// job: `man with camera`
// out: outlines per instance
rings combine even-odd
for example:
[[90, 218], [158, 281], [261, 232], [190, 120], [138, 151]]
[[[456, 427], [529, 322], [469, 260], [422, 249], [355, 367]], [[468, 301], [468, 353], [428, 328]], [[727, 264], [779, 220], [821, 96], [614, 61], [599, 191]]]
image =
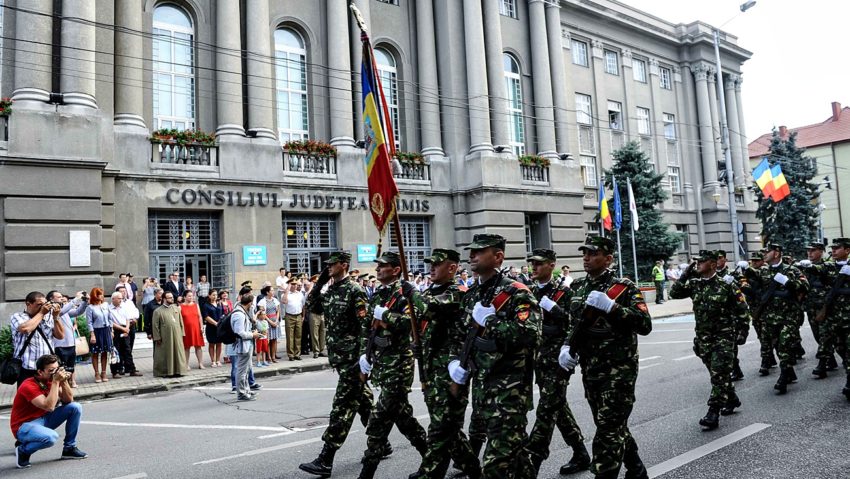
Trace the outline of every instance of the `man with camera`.
[[64, 423], [67, 425], [61, 459], [82, 459], [88, 456], [76, 447], [76, 438], [80, 423], [82, 406], [74, 401], [72, 390], [68, 383], [71, 374], [60, 367], [58, 356], [50, 354], [39, 356], [36, 362], [36, 375], [23, 381], [16, 394], [13, 403], [10, 421], [12, 433], [19, 443], [15, 450], [17, 467], [21, 469], [30, 467], [30, 456], [38, 450], [49, 448], [55, 444], [59, 435], [55, 430]]
[[59, 357], [60, 362], [71, 375], [69, 383], [72, 388], [77, 387], [74, 374], [75, 370], [76, 350], [75, 342], [76, 322], [77, 317], [84, 314], [88, 303], [88, 293], [84, 291], [78, 292], [73, 300], [69, 300], [59, 292], [54, 290], [47, 293], [47, 300], [61, 304], [60, 316], [58, 321], [62, 322], [63, 327], [65, 331], [65, 336], [62, 340], [54, 337], [53, 344], [56, 356]]
[[51, 344], [54, 338], [62, 340], [65, 336], [65, 329], [62, 321], [58, 321], [61, 310], [61, 304], [53, 302], [48, 302], [43, 293], [35, 291], [29, 293], [25, 299], [25, 309], [12, 315], [10, 323], [13, 334], [13, 354], [21, 359], [21, 368], [17, 382], [19, 388], [25, 379], [36, 376], [36, 360], [43, 355], [53, 353]]

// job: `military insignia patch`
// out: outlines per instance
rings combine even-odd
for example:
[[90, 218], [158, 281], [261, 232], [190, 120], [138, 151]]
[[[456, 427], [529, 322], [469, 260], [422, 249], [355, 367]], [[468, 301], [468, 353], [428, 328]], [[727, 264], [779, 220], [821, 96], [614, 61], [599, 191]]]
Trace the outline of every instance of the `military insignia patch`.
[[367, 312], [366, 308], [360, 308], [357, 313], [359, 319], [360, 318], [365, 318], [367, 314]]
[[648, 308], [646, 304], [647, 303], [641, 302], [637, 304], [637, 308], [643, 312], [646, 313], [648, 313]]
[[530, 309], [529, 305], [523, 305], [521, 306], [520, 306], [517, 313], [517, 317], [520, 321], [524, 322], [525, 321], [529, 318], [530, 314]]
[[638, 292], [637, 296], [636, 294], [636, 299], [639, 301], [644, 301], [644, 297], [643, 297], [642, 293]]

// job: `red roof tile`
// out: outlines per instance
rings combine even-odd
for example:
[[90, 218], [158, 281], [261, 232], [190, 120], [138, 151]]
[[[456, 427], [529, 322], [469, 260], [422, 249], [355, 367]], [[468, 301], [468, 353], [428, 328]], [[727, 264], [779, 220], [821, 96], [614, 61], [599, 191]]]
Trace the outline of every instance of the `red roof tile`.
[[[841, 142], [850, 140], [850, 107], [841, 108], [841, 113], [837, 121], [831, 116], [823, 122], [796, 128], [788, 128], [789, 131], [797, 131], [797, 138], [796, 143], [798, 147], [811, 147], [821, 145]], [[772, 137], [772, 133], [766, 133], [755, 140], [748, 145], [749, 157], [754, 158], [759, 157], [767, 153]]]

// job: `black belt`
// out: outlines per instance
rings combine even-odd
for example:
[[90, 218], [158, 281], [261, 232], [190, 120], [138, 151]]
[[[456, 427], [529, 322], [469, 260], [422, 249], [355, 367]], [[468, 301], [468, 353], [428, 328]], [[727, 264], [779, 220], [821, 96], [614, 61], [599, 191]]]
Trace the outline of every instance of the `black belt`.
[[836, 293], [842, 295], [846, 295], [850, 294], [850, 288], [838, 288], [837, 290], [836, 288]]
[[778, 290], [774, 292], [774, 297], [781, 298], [786, 298], [790, 297], [790, 292], [786, 290]]
[[544, 324], [542, 328], [543, 334], [549, 336], [562, 334], [564, 333], [563, 329], [559, 326], [552, 325], [548, 325]]
[[490, 339], [486, 339], [479, 337], [475, 337], [475, 348], [480, 351], [489, 353], [496, 352], [497, 348], [495, 340]]
[[374, 345], [380, 349], [384, 349], [392, 345], [392, 342], [390, 338], [380, 337], [375, 337], [374, 340]]

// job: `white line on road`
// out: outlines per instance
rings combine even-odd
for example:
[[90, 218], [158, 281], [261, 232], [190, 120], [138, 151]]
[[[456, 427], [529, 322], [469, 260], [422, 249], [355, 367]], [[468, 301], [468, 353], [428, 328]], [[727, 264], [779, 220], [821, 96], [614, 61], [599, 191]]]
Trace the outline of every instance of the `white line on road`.
[[143, 423], [103, 422], [105, 421], [81, 421], [81, 424], [105, 426], [132, 427], [162, 428], [183, 429], [207, 429], [230, 430], [266, 431], [282, 433], [280, 435], [292, 434], [303, 431], [303, 429], [295, 428], [260, 426], [226, 425], [206, 425], [184, 424]]
[[112, 479], [144, 479], [148, 477], [146, 473], [135, 473], [137, 474], [133, 474], [117, 477]]
[[316, 426], [308, 428], [298, 428], [288, 431], [260, 436], [257, 437], [257, 439], [267, 439], [285, 436], [291, 434], [295, 432], [303, 432], [321, 429], [327, 428], [329, 425], [319, 425], [321, 426]]
[[661, 358], [661, 356], [649, 356], [651, 357], [641, 358], [640, 357], [639, 362], [642, 362], [651, 360]]
[[661, 365], [663, 363], [656, 363], [652, 364], [644, 366], [640, 366], [639, 369], [640, 370], [648, 369], [653, 367]]
[[673, 361], [680, 361], [697, 358], [697, 356], [692, 354], [690, 355], [689, 355], [677, 358], [674, 358]]
[[[259, 449], [253, 450], [238, 454], [194, 463], [192, 465], [200, 465], [214, 463], [243, 457], [247, 457], [266, 453], [284, 449], [296, 447], [322, 441], [321, 436], [316, 438], [308, 439]], [[356, 430], [352, 430], [349, 434], [356, 432]]]
[[649, 477], [657, 477], [680, 467], [743, 439], [759, 432], [771, 426], [772, 425], [761, 423], [755, 423], [696, 448], [649, 468], [648, 473]]

